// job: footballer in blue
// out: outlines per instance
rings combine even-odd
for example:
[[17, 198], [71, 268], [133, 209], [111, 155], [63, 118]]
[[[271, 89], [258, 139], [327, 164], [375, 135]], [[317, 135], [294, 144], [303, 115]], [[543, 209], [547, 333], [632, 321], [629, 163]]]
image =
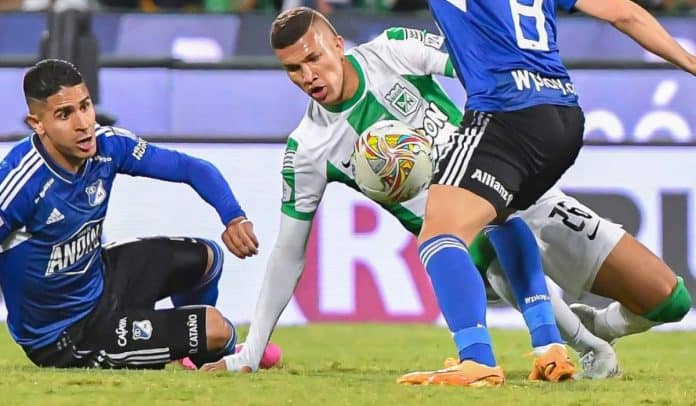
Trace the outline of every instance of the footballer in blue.
[[[691, 73], [696, 74], [696, 58], [684, 50], [650, 14], [630, 0], [429, 0], [429, 7], [438, 26], [445, 38], [455, 72], [467, 93], [466, 112], [459, 128], [436, 153], [440, 157], [428, 195], [424, 223], [418, 239], [420, 258], [431, 279], [441, 309], [459, 352], [459, 362], [442, 370], [410, 373], [398, 379], [403, 384], [446, 384], [460, 386], [501, 386], [506, 380], [494, 357], [485, 317], [486, 302], [483, 282], [468, 252], [468, 246], [482, 229], [494, 247], [531, 335], [535, 357], [529, 379], [534, 380], [561, 381], [573, 378], [574, 369], [553, 319], [548, 292], [542, 273], [539, 253], [532, 233], [521, 218], [510, 215], [516, 211], [526, 209], [555, 184], [576, 159], [583, 142], [584, 118], [572, 80], [561, 60], [556, 40], [557, 6], [569, 12], [576, 10], [609, 22], [647, 49]], [[617, 300], [621, 297], [608, 292], [607, 296]]]
[[[0, 164], [0, 282], [8, 310], [8, 324], [11, 335], [36, 365], [55, 367], [138, 368], [162, 368], [168, 361], [190, 357], [198, 366], [233, 352], [237, 336], [233, 327], [214, 306], [223, 262], [223, 251], [215, 241], [196, 238], [148, 238], [102, 247], [102, 231], [115, 176], [120, 173], [188, 184], [216, 210], [225, 228], [222, 239], [230, 251], [240, 258], [256, 255], [258, 245], [252, 226], [221, 173], [209, 162], [149, 144], [127, 130], [97, 125], [89, 92], [78, 70], [68, 62], [60, 60], [42, 60], [26, 72], [23, 84], [28, 110], [27, 122], [35, 131], [15, 145]], [[154, 310], [155, 301], [171, 296], [174, 309]]]

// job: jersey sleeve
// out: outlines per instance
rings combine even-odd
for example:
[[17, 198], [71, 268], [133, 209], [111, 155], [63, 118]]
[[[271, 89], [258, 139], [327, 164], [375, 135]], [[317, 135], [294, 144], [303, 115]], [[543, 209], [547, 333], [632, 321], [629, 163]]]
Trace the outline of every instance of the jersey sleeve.
[[4, 242], [9, 235], [16, 230], [21, 228], [26, 222], [33, 210], [34, 204], [28, 190], [31, 182], [32, 174], [32, 165], [11, 167], [5, 160], [0, 163], [0, 243]]
[[117, 172], [137, 176], [143, 176], [161, 180], [188, 184], [207, 202], [215, 208], [223, 224], [228, 224], [233, 219], [245, 215], [227, 182], [217, 168], [209, 162], [177, 151], [155, 146], [125, 130], [114, 129], [109, 142], [112, 154], [117, 160]]
[[255, 313], [251, 323], [244, 347], [238, 355], [224, 358], [229, 370], [239, 370], [244, 366], [249, 366], [256, 370], [262, 358], [264, 350], [280, 316], [287, 306], [300, 279], [304, 270], [306, 243], [311, 230], [311, 224], [306, 221], [299, 221], [288, 216], [281, 216], [280, 229], [276, 243], [268, 259], [266, 271], [256, 305]]
[[[288, 216], [300, 220], [312, 220], [323, 195], [328, 181], [326, 171], [321, 171], [308, 150], [291, 135], [288, 139], [284, 156], [282, 170], [283, 189], [281, 211]], [[294, 133], [303, 129], [301, 125]]]
[[0, 212], [0, 243], [5, 240], [6, 237], [10, 235], [12, 231], [12, 227], [7, 218], [6, 214], [1, 211]]
[[385, 46], [393, 63], [405, 74], [426, 75], [442, 75], [454, 78], [454, 69], [448, 54], [442, 51], [446, 39], [442, 36], [417, 29], [398, 27], [393, 27], [385, 31], [376, 41]]

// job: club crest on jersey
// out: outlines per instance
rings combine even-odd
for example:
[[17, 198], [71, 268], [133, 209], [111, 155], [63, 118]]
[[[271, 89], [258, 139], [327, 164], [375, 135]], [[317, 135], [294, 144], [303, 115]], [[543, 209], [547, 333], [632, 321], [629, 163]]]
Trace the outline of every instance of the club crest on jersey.
[[143, 320], [139, 321], [133, 321], [132, 326], [132, 336], [133, 340], [148, 340], [151, 338], [153, 329], [151, 322], [148, 320]]
[[386, 98], [394, 108], [396, 108], [402, 115], [407, 116], [413, 113], [416, 109], [419, 101], [415, 94], [405, 87], [398, 83], [395, 83], [393, 87], [389, 91], [386, 96]]
[[107, 193], [104, 187], [102, 179], [98, 179], [97, 181], [93, 183], [86, 187], [85, 192], [87, 193], [90, 206], [97, 206], [103, 202], [106, 198]]

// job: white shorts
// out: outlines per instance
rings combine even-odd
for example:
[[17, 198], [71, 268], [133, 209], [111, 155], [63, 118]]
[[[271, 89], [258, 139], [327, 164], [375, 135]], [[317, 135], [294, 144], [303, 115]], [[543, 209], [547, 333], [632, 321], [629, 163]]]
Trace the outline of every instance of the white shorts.
[[530, 227], [536, 238], [539, 246], [545, 273], [569, 295], [578, 298], [589, 291], [602, 264], [626, 232], [621, 226], [601, 217], [586, 206], [556, 188], [551, 188], [535, 204], [524, 211], [517, 213]]

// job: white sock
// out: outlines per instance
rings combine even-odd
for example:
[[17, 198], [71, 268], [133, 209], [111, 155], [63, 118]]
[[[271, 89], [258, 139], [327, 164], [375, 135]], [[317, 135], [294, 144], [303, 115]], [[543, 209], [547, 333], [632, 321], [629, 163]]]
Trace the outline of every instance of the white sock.
[[610, 342], [621, 337], [632, 334], [643, 332], [662, 323], [649, 320], [632, 312], [618, 302], [612, 302], [609, 306], [598, 311], [594, 320], [595, 326], [595, 334]]
[[559, 293], [554, 289], [549, 289], [555, 318], [562, 337], [567, 343], [572, 348], [578, 353], [581, 354], [589, 349], [596, 349], [609, 344], [592, 334], [581, 322], [579, 318], [571, 311], [567, 303], [561, 298]]

